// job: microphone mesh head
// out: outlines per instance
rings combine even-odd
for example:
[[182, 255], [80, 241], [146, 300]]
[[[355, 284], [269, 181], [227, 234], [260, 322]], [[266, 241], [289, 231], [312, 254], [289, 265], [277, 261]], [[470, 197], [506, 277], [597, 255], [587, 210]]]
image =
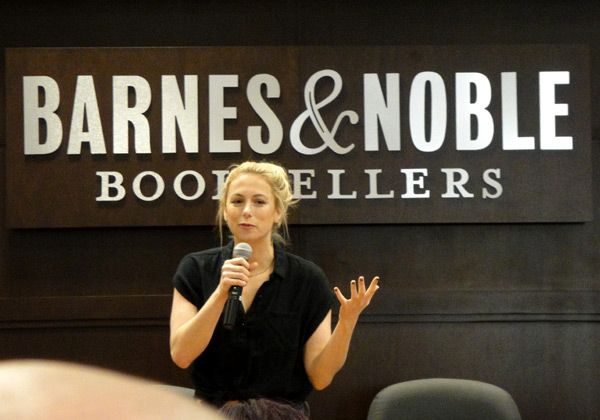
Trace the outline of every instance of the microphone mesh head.
[[233, 253], [233, 257], [241, 257], [247, 260], [251, 258], [253, 252], [252, 248], [249, 244], [242, 242], [237, 244], [234, 248]]

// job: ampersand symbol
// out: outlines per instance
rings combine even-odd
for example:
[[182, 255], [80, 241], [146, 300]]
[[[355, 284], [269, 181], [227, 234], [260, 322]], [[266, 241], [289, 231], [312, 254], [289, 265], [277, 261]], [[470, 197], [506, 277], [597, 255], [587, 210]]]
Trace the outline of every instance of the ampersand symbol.
[[[347, 116], [351, 124], [356, 124], [359, 119], [358, 113], [350, 110], [347, 110], [339, 114], [331, 131], [328, 128], [319, 112], [319, 110], [333, 101], [340, 94], [342, 87], [342, 79], [339, 73], [333, 70], [326, 69], [317, 72], [310, 77], [306, 84], [304, 92], [304, 98], [306, 106], [306, 110], [299, 115], [291, 126], [290, 132], [291, 144], [298, 152], [307, 155], [313, 155], [319, 153], [328, 147], [338, 154], [345, 154], [349, 152], [354, 148], [354, 143], [344, 147], [337, 143], [335, 139], [335, 135], [342, 120]], [[310, 118], [315, 128], [323, 141], [323, 144], [318, 147], [311, 148], [304, 145], [300, 137], [300, 132], [302, 127], [308, 118]], [[317, 103], [315, 99], [315, 88], [318, 81], [324, 77], [329, 77], [334, 81], [334, 86], [329, 96]]]

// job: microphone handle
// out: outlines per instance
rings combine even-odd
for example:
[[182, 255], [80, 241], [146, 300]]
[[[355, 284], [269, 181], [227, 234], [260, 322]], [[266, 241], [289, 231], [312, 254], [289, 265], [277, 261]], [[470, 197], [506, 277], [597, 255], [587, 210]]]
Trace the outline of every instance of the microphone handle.
[[227, 299], [232, 299], [239, 300], [241, 299], [242, 289], [242, 287], [241, 286], [233, 285], [235, 286], [231, 286], [229, 290], [229, 298]]
[[229, 291], [229, 296], [225, 304], [223, 316], [223, 327], [231, 331], [234, 327], [236, 322], [239, 302], [241, 299], [242, 288], [239, 286], [232, 286]]

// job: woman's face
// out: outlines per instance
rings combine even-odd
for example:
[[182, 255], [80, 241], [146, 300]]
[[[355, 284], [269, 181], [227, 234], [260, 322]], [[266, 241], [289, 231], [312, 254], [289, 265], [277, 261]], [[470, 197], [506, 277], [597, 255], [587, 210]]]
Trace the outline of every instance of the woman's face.
[[280, 211], [275, 208], [275, 199], [269, 184], [262, 176], [254, 174], [242, 174], [235, 179], [230, 184], [223, 214], [226, 222], [236, 241], [241, 242], [257, 243], [263, 241], [271, 242], [271, 236], [274, 225], [280, 221]]

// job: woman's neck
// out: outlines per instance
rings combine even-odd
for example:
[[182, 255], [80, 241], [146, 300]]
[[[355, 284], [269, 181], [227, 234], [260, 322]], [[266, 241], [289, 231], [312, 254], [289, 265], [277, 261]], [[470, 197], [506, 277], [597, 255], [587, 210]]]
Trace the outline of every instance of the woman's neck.
[[[256, 242], [249, 243], [252, 248], [252, 255], [249, 262], [258, 262], [258, 269], [260, 269], [272, 265], [274, 257], [274, 248], [272, 240]], [[235, 242], [238, 243], [238, 241]]]

